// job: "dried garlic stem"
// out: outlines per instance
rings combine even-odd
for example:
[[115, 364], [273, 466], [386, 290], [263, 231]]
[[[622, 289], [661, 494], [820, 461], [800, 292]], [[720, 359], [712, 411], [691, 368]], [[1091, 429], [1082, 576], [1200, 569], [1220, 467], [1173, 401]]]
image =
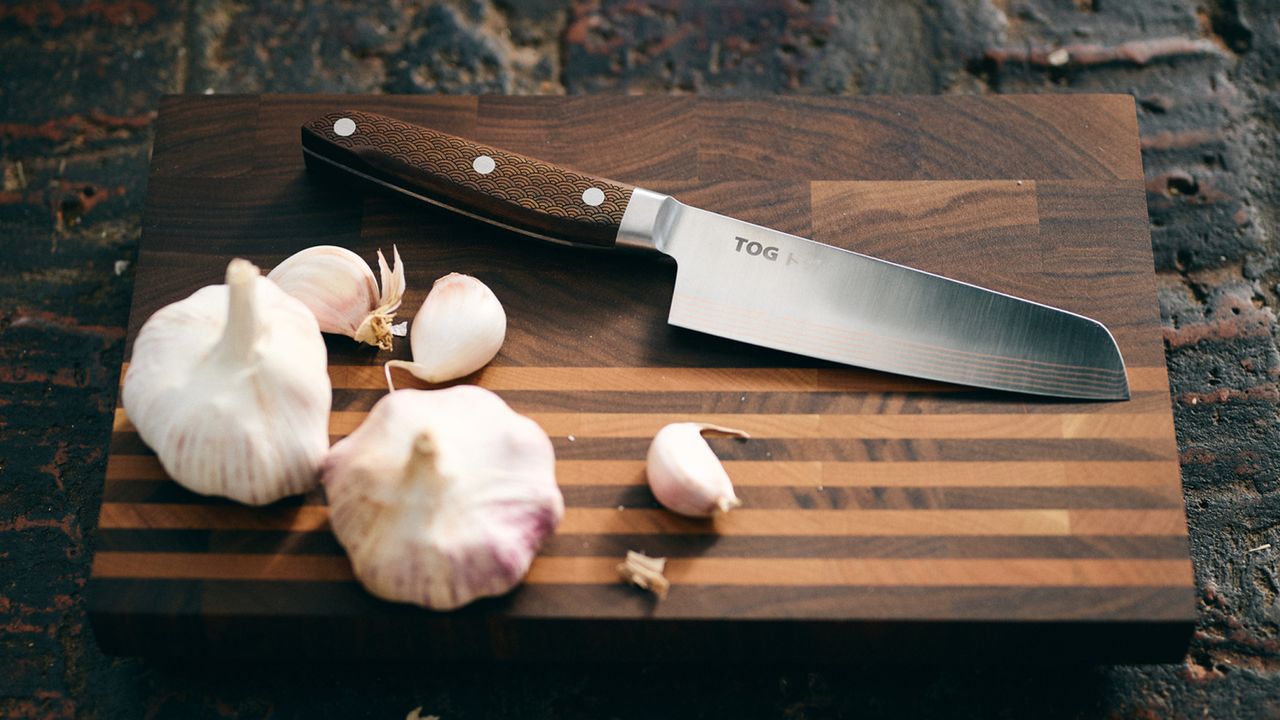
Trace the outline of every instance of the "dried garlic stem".
[[225, 276], [229, 297], [227, 321], [219, 344], [222, 352], [228, 357], [237, 361], [245, 361], [250, 358], [258, 332], [258, 320], [255, 306], [256, 282], [260, 274], [259, 269], [247, 260], [236, 258], [229, 263]]
[[366, 315], [354, 334], [354, 339], [387, 350], [392, 349], [392, 323], [401, 304], [405, 288], [404, 270], [397, 248], [393, 245], [394, 273], [389, 266], [381, 250], [377, 252], [382, 288], [378, 306]]
[[660, 599], [666, 599], [671, 584], [663, 574], [667, 558], [653, 558], [634, 551], [628, 551], [624, 562], [615, 567], [623, 580], [634, 584], [653, 593]]

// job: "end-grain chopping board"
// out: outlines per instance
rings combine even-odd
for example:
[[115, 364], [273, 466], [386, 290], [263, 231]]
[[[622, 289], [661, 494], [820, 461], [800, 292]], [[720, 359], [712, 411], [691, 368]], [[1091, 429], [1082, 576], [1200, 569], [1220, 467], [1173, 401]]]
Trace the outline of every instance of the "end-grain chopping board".
[[[869, 659], [991, 655], [1006, 660], [1171, 660], [1182, 656], [1195, 612], [1176, 446], [1157, 309], [1134, 106], [1128, 96], [724, 100], [657, 97], [173, 97], [159, 113], [129, 336], [157, 309], [221, 278], [231, 257], [247, 257], [265, 269], [311, 244], [342, 244], [370, 260], [397, 245], [407, 268], [406, 320], [415, 312], [434, 279], [452, 271], [474, 274], [492, 287], [509, 313], [508, 339], [493, 364], [467, 380], [494, 390], [553, 437], [567, 515], [519, 590], [448, 614], [378, 601], [361, 590], [328, 527], [322, 492], [257, 510], [191, 494], [169, 481], [120, 408], [116, 412], [89, 592], [94, 629], [106, 650], [125, 653], [414, 655], [419, 658]], [[300, 125], [331, 110], [369, 110], [675, 196], [693, 205], [1096, 317], [1113, 331], [1128, 365], [1131, 401], [1069, 402], [970, 389], [829, 364], [672, 328], [665, 321], [676, 268], [665, 258], [543, 244], [436, 209], [307, 174], [299, 142]], [[711, 523], [682, 519], [659, 509], [643, 482], [643, 457], [656, 429], [680, 420], [702, 420], [748, 430], [750, 441], [713, 440], [745, 505]], [[410, 356], [404, 339], [390, 353], [329, 337], [334, 440], [350, 432], [384, 392], [381, 362]], [[669, 558], [670, 595], [664, 602], [617, 581], [615, 566], [629, 549]]]

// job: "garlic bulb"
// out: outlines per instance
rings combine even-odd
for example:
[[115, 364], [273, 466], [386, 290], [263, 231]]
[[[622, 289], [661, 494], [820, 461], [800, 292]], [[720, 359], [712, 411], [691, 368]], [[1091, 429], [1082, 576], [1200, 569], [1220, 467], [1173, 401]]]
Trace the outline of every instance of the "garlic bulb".
[[478, 387], [465, 385], [434, 391], [400, 389], [380, 399], [354, 433], [335, 444], [323, 466], [322, 481], [327, 492], [332, 530], [349, 555], [357, 578], [370, 592], [382, 598], [440, 609], [456, 608], [478, 598], [506, 593], [523, 579], [542, 540], [557, 528], [565, 507], [555, 479], [554, 449], [546, 433], [533, 421], [514, 412], [496, 394]]
[[404, 269], [397, 249], [393, 247], [394, 272], [389, 267], [380, 249], [377, 253], [382, 287], [380, 294], [372, 272], [366, 262], [353, 252], [341, 247], [325, 245], [307, 248], [291, 256], [272, 269], [268, 277], [287, 293], [303, 302], [314, 313], [322, 332], [344, 335], [385, 350], [392, 349], [391, 325], [405, 290]]
[[390, 374], [392, 368], [402, 368], [425, 382], [439, 383], [469, 375], [483, 367], [495, 357], [505, 339], [506, 315], [500, 302], [486, 285], [474, 277], [457, 273], [451, 273], [435, 281], [411, 325], [410, 338], [413, 362], [389, 361], [385, 368], [389, 388], [394, 390]]
[[328, 426], [331, 397], [326, 348], [314, 316], [302, 303], [282, 291], [247, 260], [235, 259], [227, 267], [225, 285], [208, 286], [155, 312], [145, 323], [136, 338], [122, 393], [125, 410], [143, 440], [156, 452], [166, 472], [181, 485], [199, 494], [223, 496], [257, 506], [316, 486], [319, 468], [328, 450]]
[[750, 437], [746, 432], [704, 423], [675, 423], [664, 426], [656, 435], [648, 451], [646, 469], [648, 483], [656, 499], [667, 508], [680, 514], [695, 517], [707, 517], [717, 512], [726, 512], [740, 504], [726, 471], [705, 440], [704, 434], [709, 433], [745, 438]]

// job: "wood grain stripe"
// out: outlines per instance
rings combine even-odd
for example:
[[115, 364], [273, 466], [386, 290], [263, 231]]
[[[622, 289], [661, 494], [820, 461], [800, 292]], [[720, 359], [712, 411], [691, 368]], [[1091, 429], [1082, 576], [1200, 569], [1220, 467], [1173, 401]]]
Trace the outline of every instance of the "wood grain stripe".
[[[898, 462], [730, 461], [723, 464], [737, 486], [886, 487], [1169, 487], [1178, 488], [1179, 465], [1173, 461], [1052, 462], [1030, 461], [991, 462]], [[557, 482], [562, 486], [644, 485], [644, 460], [561, 460], [556, 462]], [[108, 484], [132, 481], [168, 480], [158, 458], [152, 455], [110, 455], [105, 473]]]
[[[1178, 463], [1169, 461], [1061, 462], [1022, 461], [998, 462], [898, 462], [730, 461], [723, 463], [736, 486], [891, 487], [1044, 487], [1093, 486], [1168, 487], [1179, 472]], [[562, 485], [644, 484], [644, 460], [559, 460], [557, 464], [557, 482]]]
[[[710, 438], [709, 445], [723, 460], [853, 462], [881, 461], [966, 462], [1054, 461], [1065, 462], [1084, 457], [1103, 462], [1167, 461], [1178, 457], [1173, 438], [1128, 438], [1116, 439], [1082, 438], [1045, 439], [1031, 438], [952, 438], [930, 439], [834, 438], [757, 438], [747, 441]], [[563, 460], [638, 460], [646, 457], [651, 437], [594, 437], [558, 436], [552, 438], [556, 458]], [[112, 433], [112, 452], [127, 455], [149, 455], [154, 454], [136, 433]], [[342, 436], [330, 435], [330, 443], [337, 442]]]
[[[1063, 660], [1060, 643], [1029, 632], [1025, 621], [1057, 621], [1069, 638], [1077, 638], [1085, 621], [1100, 622], [1089, 644], [1132, 640], [1140, 645], [1152, 638], [1120, 635], [1135, 627], [1150, 629], [1155, 622], [1176, 621], [1181, 629], [1180, 644], [1169, 651], [1168, 662], [1182, 656], [1191, 627], [1187, 608], [1195, 608], [1194, 587], [1009, 587], [994, 595], [989, 587], [798, 587], [686, 586], [660, 604], [638, 589], [616, 583], [605, 585], [525, 585], [501, 602], [511, 619], [565, 619], [565, 608], [574, 608], [575, 618], [632, 621], [637, 633], [652, 635], [660, 629], [643, 620], [649, 618], [706, 620], [710, 611], [738, 619], [786, 620], [782, 623], [701, 623], [702, 628], [721, 626], [720, 640], [736, 637], [767, 624], [787, 638], [801, 637], [795, 657], [812, 664], [816, 638], [827, 638], [836, 626], [849, 633], [840, 643], [852, 648], [839, 657], [866, 658], [861, 622], [896, 619], [926, 625], [963, 618], [959, 628], [979, 627], [972, 644], [989, 643], [999, 628], [1023, 637], [1023, 642], [1054, 642], [1052, 659]], [[160, 615], [192, 618], [203, 613], [288, 619], [299, 615], [332, 617], [325, 629], [359, 633], [365, 627], [349, 628], [342, 620], [389, 609], [354, 582], [107, 578], [93, 577], [90, 582], [95, 611], [111, 615]], [[386, 619], [393, 633], [367, 640], [375, 652], [385, 653], [388, 641], [403, 640], [410, 629], [423, 631], [407, 640], [404, 655], [419, 658], [422, 646], [440, 640], [429, 623], [436, 621], [467, 623], [466, 610], [459, 613], [417, 614], [409, 624], [398, 614]], [[671, 637], [658, 635], [653, 653], [641, 657], [649, 661], [670, 649]], [[802, 605], [816, 623], [793, 623], [795, 606]], [[970, 643], [961, 643], [957, 660], [972, 661], [974, 648]], [[905, 647], [901, 660], [919, 662], [919, 645]], [[583, 645], [595, 645], [612, 633], [583, 637]], [[1134, 648], [1136, 660], [1149, 659], [1150, 647]], [[773, 647], [774, 643], [752, 640], [750, 648]], [[290, 661], [296, 661], [297, 647], [283, 649]], [[873, 637], [882, 638], [883, 623], [876, 623]], [[553, 649], [555, 659], [564, 661], [562, 646]], [[563, 625], [551, 630], [564, 643]], [[1081, 657], [1094, 658], [1097, 648], [1092, 646]], [[176, 639], [167, 633], [158, 642], [171, 643]], [[1008, 663], [1008, 654], [992, 658]], [[616, 663], [617, 656], [600, 656]], [[835, 627], [824, 620], [840, 621]]]
[[[787, 415], [731, 414], [529, 413], [530, 417], [551, 436], [600, 437], [652, 437], [666, 424], [676, 422], [700, 422], [734, 427], [757, 437], [786, 438], [871, 438], [875, 439], [930, 438], [1164, 438], [1173, 433], [1172, 415], [1165, 412], [1157, 414], [1076, 414], [1042, 415], [1005, 414], [945, 415], [832, 415], [798, 414]], [[344, 436], [351, 433], [363, 422], [368, 413], [357, 411], [332, 411], [330, 417], [330, 434]], [[137, 432], [121, 407], [114, 412], [113, 432]]]
[[[974, 461], [996, 462], [1019, 461], [1070, 461], [1085, 457], [1098, 461], [1170, 461], [1177, 457], [1175, 441], [1171, 437], [1122, 439], [952, 439], [799, 438], [795, 439], [754, 438], [749, 441], [709, 438], [709, 445], [724, 460], [836, 461], [845, 462], [881, 461], [942, 461], [951, 462]], [[646, 457], [650, 438], [565, 438], [555, 437], [553, 443], [557, 459], [565, 460], [642, 459]]]
[[[870, 486], [860, 487], [773, 485], [762, 486], [737, 484], [737, 494], [746, 506], [755, 509], [814, 509], [819, 508], [908, 509], [1135, 509], [1180, 508], [1184, 505], [1181, 489], [1175, 486], [1143, 487], [1084, 486], [1080, 487], [930, 487], [921, 485], [897, 487]], [[103, 501], [119, 503], [189, 504], [235, 506], [224, 498], [197, 495], [168, 480], [111, 481], [104, 486]], [[561, 486], [567, 507], [660, 507], [647, 486], [642, 482], [629, 484]], [[279, 501], [276, 507], [325, 504], [324, 493], [317, 491]]]
[[[495, 390], [592, 391], [629, 391], [655, 393], [680, 392], [917, 392], [970, 391], [967, 387], [921, 380], [854, 368], [720, 368], [654, 367], [542, 367], [492, 365], [461, 381]], [[376, 365], [349, 365], [333, 364], [328, 367], [334, 389], [386, 389], [383, 367]], [[1130, 391], [1168, 391], [1167, 369], [1163, 367], [1133, 367], [1127, 369]], [[398, 387], [426, 387], [407, 376], [396, 379]], [[121, 368], [121, 384], [129, 365], [126, 361]]]
[[[715, 413], [785, 415], [794, 414], [857, 415], [953, 415], [994, 414], [1049, 415], [1069, 413], [1108, 414], [1169, 414], [1171, 403], [1168, 391], [1133, 391], [1128, 401], [1103, 403], [1086, 401], [1034, 400], [1019, 396], [996, 398], [990, 391], [962, 390], [934, 393], [850, 392], [831, 391], [787, 392], [698, 391], [653, 393], [636, 391], [503, 390], [501, 396], [514, 409], [522, 414], [556, 412], [647, 413]], [[333, 410], [366, 411], [387, 394], [384, 389], [337, 389], [333, 392]]]
[[[1010, 559], [988, 560], [955, 559], [749, 558], [673, 558], [668, 561], [665, 573], [677, 590], [682, 585], [873, 587], [885, 586], [946, 587], [1000, 586], [1005, 587], [1054, 586], [1096, 587], [1115, 586], [1179, 586], [1192, 582], [1190, 560]], [[345, 557], [294, 555], [100, 552], [93, 561], [93, 576], [101, 578], [138, 577], [140, 572], [151, 578], [298, 581], [346, 581], [354, 579], [349, 561]], [[525, 580], [529, 584], [573, 584], [602, 585], [618, 583], [617, 558], [538, 557]]]
[[[1052, 509], [1022, 510], [784, 510], [740, 509], [711, 520], [694, 520], [656, 509], [626, 509], [568, 508], [558, 532], [562, 534], [653, 534], [658, 533], [735, 536], [786, 536], [809, 535], [848, 536], [935, 535], [1184, 535], [1185, 519], [1182, 510], [1074, 510]], [[327, 527], [327, 508], [323, 506], [252, 508], [243, 507], [103, 502], [98, 526], [104, 529], [238, 529], [304, 532]]]
[[[858, 537], [789, 536], [785, 537], [622, 535], [552, 535], [538, 551], [540, 556], [570, 556], [623, 557], [628, 550], [638, 550], [655, 557], [824, 557], [1087, 558], [1186, 559], [1187, 539], [1179, 536], [922, 536]], [[304, 532], [250, 530], [203, 530], [107, 529], [97, 532], [97, 551], [166, 553], [171, 552], [242, 553], [337, 555], [344, 553], [335, 536], [327, 530]]]

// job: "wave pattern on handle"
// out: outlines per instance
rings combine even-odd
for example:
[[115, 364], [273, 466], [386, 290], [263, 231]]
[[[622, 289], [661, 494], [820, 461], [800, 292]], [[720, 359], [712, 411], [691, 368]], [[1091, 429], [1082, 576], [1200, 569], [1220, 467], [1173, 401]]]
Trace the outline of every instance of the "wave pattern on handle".
[[[355, 110], [331, 113], [303, 126], [304, 145], [334, 161], [335, 155], [324, 143], [350, 151], [337, 163], [373, 175], [377, 179], [469, 213], [529, 233], [573, 242], [612, 245], [632, 191], [630, 186], [558, 167], [552, 164], [376, 114]], [[339, 136], [334, 124], [345, 118], [354, 122], [354, 132]], [[482, 155], [492, 159], [492, 169], [485, 174], [475, 169], [476, 159]]]

